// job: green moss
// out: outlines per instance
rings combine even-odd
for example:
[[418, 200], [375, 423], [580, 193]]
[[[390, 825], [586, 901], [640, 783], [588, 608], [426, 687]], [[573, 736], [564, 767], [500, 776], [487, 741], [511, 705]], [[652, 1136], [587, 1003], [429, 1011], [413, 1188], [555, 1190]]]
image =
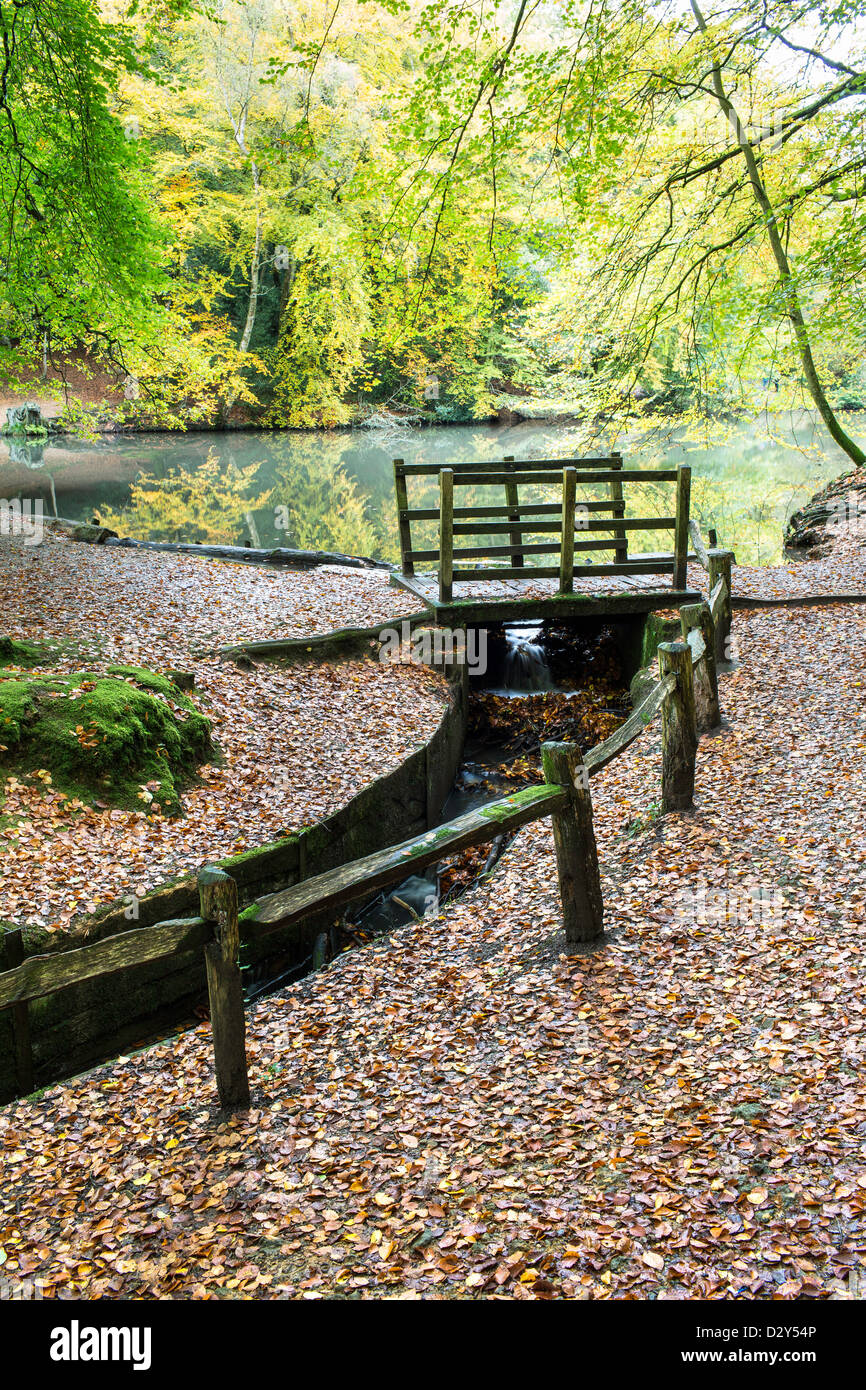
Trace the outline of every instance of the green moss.
[[169, 814], [180, 811], [178, 788], [193, 777], [198, 766], [216, 757], [209, 720], [166, 678], [138, 667], [112, 667], [110, 675], [101, 677], [83, 672], [63, 676], [0, 674], [0, 766], [0, 770], [17, 774], [46, 769], [61, 792], [87, 800], [96, 796], [116, 805], [140, 809], [144, 803]]
[[57, 648], [49, 644], [18, 640], [5, 636], [0, 636], [0, 667], [13, 667], [25, 669], [41, 665], [53, 665], [56, 660]]
[[664, 617], [661, 612], [651, 611], [646, 615], [641, 651], [640, 666], [645, 667], [655, 663], [659, 643], [670, 641], [681, 640], [681, 625], [678, 617]]
[[279, 839], [220, 860], [219, 864], [226, 872], [237, 873], [250, 864], [265, 856], [276, 854], [281, 850], [285, 850], [299, 842], [297, 834]]
[[14, 639], [7, 636], [0, 636], [0, 668], [15, 668], [21, 670], [28, 670], [35, 667], [51, 668], [55, 666], [62, 657], [70, 657], [86, 659], [86, 654], [99, 651], [101, 643], [95, 639], [88, 642], [70, 639], [62, 640], [55, 639], [35, 641]]
[[[481, 814], [484, 818], [498, 821], [507, 820], [523, 803], [530, 804], [538, 803], [538, 797], [539, 787], [536, 785], [510, 795], [507, 805], [494, 804], [481, 808]], [[546, 814], [539, 805], [539, 818]]]

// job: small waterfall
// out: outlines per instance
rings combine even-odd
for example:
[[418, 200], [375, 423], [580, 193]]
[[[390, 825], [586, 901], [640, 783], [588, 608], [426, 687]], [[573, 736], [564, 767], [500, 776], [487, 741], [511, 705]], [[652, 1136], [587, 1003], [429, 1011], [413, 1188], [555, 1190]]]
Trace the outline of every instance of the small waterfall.
[[553, 681], [544, 648], [537, 640], [540, 630], [539, 625], [531, 628], [506, 628], [505, 688], [510, 691], [523, 693], [553, 690]]

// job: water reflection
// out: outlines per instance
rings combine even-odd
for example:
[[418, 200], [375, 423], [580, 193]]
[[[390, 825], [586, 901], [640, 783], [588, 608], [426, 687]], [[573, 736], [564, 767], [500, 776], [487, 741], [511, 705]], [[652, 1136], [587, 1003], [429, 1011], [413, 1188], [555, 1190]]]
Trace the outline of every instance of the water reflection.
[[[393, 495], [392, 459], [439, 464], [512, 455], [518, 458], [563, 457], [583, 452], [596, 454], [617, 446], [633, 466], [647, 467], [689, 462], [693, 468], [692, 513], [704, 528], [715, 527], [720, 543], [735, 547], [742, 562], [769, 563], [779, 559], [785, 519], [823, 483], [846, 470], [847, 462], [807, 411], [798, 416], [769, 417], [730, 428], [720, 443], [657, 428], [641, 437], [596, 440], [587, 450], [584, 428], [576, 424], [524, 423], [327, 433], [142, 435], [90, 441], [64, 440], [37, 447], [0, 442], [0, 496], [42, 497], [48, 512], [82, 521], [96, 515], [123, 533], [141, 538], [197, 540], [326, 548], [397, 559], [399, 551]], [[627, 515], [667, 515], [671, 509], [670, 487], [626, 487]], [[412, 479], [412, 505], [436, 504], [435, 479]], [[641, 550], [668, 549], [670, 532], [634, 533]], [[464, 503], [503, 500], [493, 488], [466, 488], [459, 498]], [[435, 526], [421, 524], [414, 539], [419, 546], [435, 547]], [[866, 418], [862, 414], [845, 421], [857, 438], [866, 435]], [[539, 488], [527, 496], [539, 501], [549, 494]]]

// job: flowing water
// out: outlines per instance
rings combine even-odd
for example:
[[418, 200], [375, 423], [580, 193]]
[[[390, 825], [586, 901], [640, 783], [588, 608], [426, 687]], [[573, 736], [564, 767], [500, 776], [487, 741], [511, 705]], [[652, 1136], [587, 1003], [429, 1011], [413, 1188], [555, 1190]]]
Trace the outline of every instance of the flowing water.
[[506, 647], [504, 688], [506, 693], [517, 695], [553, 690], [553, 682], [545, 650], [540, 641], [541, 623], [528, 626], [505, 626]]
[[[391, 460], [440, 464], [473, 459], [559, 457], [620, 447], [629, 465], [648, 467], [689, 462], [693, 468], [692, 513], [704, 529], [715, 527], [721, 544], [735, 548], [742, 562], [769, 563], [779, 560], [785, 519], [827, 480], [847, 470], [848, 462], [809, 412], [731, 425], [715, 442], [675, 429], [638, 438], [600, 439], [587, 450], [580, 426], [537, 422], [329, 432], [149, 434], [101, 437], [95, 441], [66, 438], [44, 445], [0, 440], [0, 497], [41, 499], [45, 513], [83, 520], [96, 516], [122, 533], [144, 539], [200, 541], [336, 549], [396, 560], [399, 555]], [[627, 515], [660, 515], [670, 512], [670, 488], [626, 486]], [[413, 505], [435, 502], [435, 479], [411, 479]], [[636, 532], [641, 549], [669, 549], [670, 533]], [[847, 416], [846, 425], [862, 443], [866, 438], [866, 415]], [[420, 525], [415, 544], [433, 543], [433, 524]], [[467, 489], [461, 501], [490, 501], [480, 490]]]

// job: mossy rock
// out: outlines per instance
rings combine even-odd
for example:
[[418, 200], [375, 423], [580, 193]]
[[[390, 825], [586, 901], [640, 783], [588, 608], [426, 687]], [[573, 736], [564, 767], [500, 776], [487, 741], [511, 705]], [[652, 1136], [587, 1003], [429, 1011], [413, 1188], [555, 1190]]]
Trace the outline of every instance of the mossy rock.
[[118, 539], [118, 532], [97, 524], [83, 524], [75, 527], [72, 533], [72, 540], [92, 544], [103, 544], [110, 538]]
[[84, 800], [99, 799], [116, 806], [141, 809], [143, 805], [170, 815], [180, 812], [179, 788], [193, 780], [198, 767], [217, 758], [209, 720], [200, 714], [190, 699], [166, 678], [143, 668], [112, 666], [104, 677], [90, 673], [25, 675], [20, 671], [0, 672], [0, 773], [18, 774], [45, 769], [61, 791]]
[[12, 666], [26, 668], [45, 664], [52, 665], [56, 659], [56, 648], [52, 648], [45, 644], [13, 639], [8, 636], [0, 636], [0, 667]]

